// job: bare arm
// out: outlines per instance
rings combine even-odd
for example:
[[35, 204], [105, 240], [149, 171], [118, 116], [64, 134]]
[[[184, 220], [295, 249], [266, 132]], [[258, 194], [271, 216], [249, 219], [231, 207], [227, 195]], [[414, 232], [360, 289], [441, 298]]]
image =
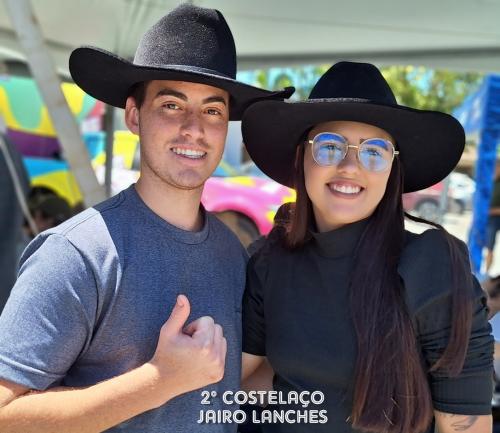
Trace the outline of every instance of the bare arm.
[[490, 208], [489, 213], [489, 215], [494, 216], [496, 216], [500, 215], [500, 207], [492, 207], [494, 208]]
[[242, 375], [241, 380], [242, 382], [246, 381], [249, 377], [251, 375], [255, 372], [264, 361], [267, 358], [263, 356], [259, 356], [243, 352], [242, 355]]
[[492, 415], [466, 415], [452, 414], [435, 411], [436, 426], [439, 433], [455, 433], [459, 432], [472, 433], [492, 433]]
[[[176, 392], [165, 380], [165, 387], [160, 386], [159, 373], [152, 364], [145, 364], [137, 369], [88, 388], [74, 389], [62, 387], [43, 392], [31, 391], [27, 388], [4, 381], [0, 381], [0, 431], [5, 433], [18, 432], [26, 433], [63, 431], [68, 433], [99, 432], [105, 430], [141, 413], [159, 406], [174, 396]], [[168, 395], [165, 389], [169, 389], [172, 394]]]
[[221, 380], [224, 373], [224, 367], [227, 345], [220, 326], [215, 324], [211, 318], [203, 317], [183, 328], [190, 312], [189, 301], [183, 296], [179, 296], [178, 301], [169, 318], [162, 327], [156, 351], [151, 361], [129, 372], [89, 387], [78, 389], [61, 387], [42, 392], [31, 391], [27, 388], [4, 381], [0, 381], [0, 432], [5, 433], [52, 433], [57, 430], [70, 433], [99, 432], [110, 428], [145, 411], [156, 408], [168, 402], [171, 398]]
[[259, 360], [259, 364], [252, 374], [248, 375], [245, 380], [242, 380], [241, 389], [247, 392], [252, 390], [261, 391], [269, 391], [273, 389], [273, 383], [274, 371], [266, 357], [262, 357], [264, 360]]

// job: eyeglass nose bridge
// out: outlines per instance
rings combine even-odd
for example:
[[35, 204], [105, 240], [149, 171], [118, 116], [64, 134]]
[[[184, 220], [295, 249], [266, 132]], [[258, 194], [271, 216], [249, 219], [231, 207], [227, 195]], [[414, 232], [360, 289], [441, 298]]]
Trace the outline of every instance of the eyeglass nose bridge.
[[360, 153], [360, 145], [356, 145], [348, 143], [344, 143], [344, 150], [342, 159], [339, 162], [339, 164], [346, 159], [349, 149], [352, 148], [356, 149], [356, 157], [357, 163], [362, 165], [361, 163], [360, 156], [359, 151]]
[[[360, 164], [362, 164], [360, 158], [360, 150], [361, 146], [363, 143], [358, 144], [360, 145], [354, 145], [349, 143], [345, 143], [345, 151], [342, 160], [344, 160], [347, 155], [349, 148], [353, 148], [357, 149], [356, 156], [357, 154], [357, 159]], [[392, 163], [392, 162], [397, 154], [398, 156], [400, 152], [395, 150], [396, 149], [392, 148], [392, 157], [390, 162]]]

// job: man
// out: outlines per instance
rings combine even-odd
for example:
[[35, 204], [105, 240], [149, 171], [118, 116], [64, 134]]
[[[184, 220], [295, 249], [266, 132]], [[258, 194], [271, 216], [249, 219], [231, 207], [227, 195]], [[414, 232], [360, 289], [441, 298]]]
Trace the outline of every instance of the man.
[[223, 410], [222, 392], [238, 388], [240, 376], [240, 304], [245, 278], [245, 252], [233, 234], [199, 205], [203, 185], [221, 159], [229, 119], [238, 119], [246, 106], [256, 99], [287, 96], [291, 92], [273, 93], [235, 82], [236, 62], [233, 38], [220, 12], [183, 4], [159, 21], [143, 36], [132, 64], [100, 49], [80, 48], [71, 53], [70, 70], [74, 79], [85, 91], [106, 102], [125, 109], [125, 121], [130, 130], [139, 135], [141, 144], [141, 175], [136, 185], [35, 238], [24, 254], [19, 276], [0, 323], [0, 432], [89, 432], [107, 430], [125, 432], [235, 432], [235, 424], [197, 424], [204, 402], [210, 400], [209, 410]]

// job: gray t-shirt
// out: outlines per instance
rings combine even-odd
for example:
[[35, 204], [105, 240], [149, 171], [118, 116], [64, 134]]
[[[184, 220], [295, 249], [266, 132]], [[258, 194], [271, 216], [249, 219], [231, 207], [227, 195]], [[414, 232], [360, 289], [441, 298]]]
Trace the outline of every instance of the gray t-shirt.
[[[186, 294], [191, 304], [191, 315], [187, 323], [205, 315], [212, 316], [223, 328], [228, 345], [225, 374], [222, 381], [204, 389], [218, 392], [209, 409], [236, 409], [223, 405], [220, 397], [224, 391], [239, 389], [241, 358], [241, 302], [245, 281], [246, 253], [234, 234], [215, 217], [205, 211], [203, 228], [198, 232], [184, 231], [167, 223], [146, 206], [133, 185], [113, 198], [83, 212], [55, 228], [41, 234], [28, 246], [23, 255], [19, 275], [0, 320], [0, 377], [39, 391], [56, 386], [85, 387], [121, 374], [141, 365], [151, 359], [156, 347], [161, 327], [170, 315], [178, 294]], [[236, 424], [196, 424], [202, 410], [206, 409], [199, 390], [179, 396], [159, 408], [142, 414], [110, 430], [114, 432], [235, 432]]]

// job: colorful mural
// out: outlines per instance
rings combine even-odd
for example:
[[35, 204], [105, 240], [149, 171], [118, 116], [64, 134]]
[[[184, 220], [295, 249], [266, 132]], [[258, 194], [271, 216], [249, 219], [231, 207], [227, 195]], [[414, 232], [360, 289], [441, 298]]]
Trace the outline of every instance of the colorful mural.
[[[7, 136], [12, 140], [23, 155], [37, 157], [60, 157], [61, 150], [54, 127], [35, 82], [30, 78], [6, 76], [0, 76], [0, 115], [4, 118], [7, 129]], [[104, 104], [87, 95], [76, 84], [62, 83], [62, 89], [71, 110], [84, 132], [101, 130], [101, 121], [104, 111]]]

